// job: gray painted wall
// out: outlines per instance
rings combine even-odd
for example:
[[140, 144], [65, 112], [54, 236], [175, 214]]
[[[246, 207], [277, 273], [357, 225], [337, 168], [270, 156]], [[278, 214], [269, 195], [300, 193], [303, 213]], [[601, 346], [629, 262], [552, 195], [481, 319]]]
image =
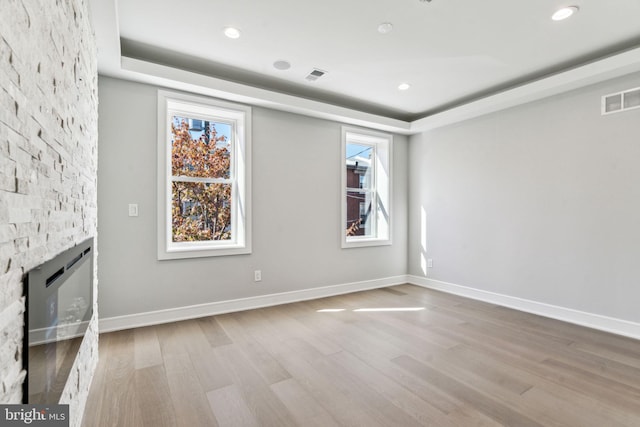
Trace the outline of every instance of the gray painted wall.
[[[409, 147], [409, 274], [424, 276], [420, 256], [433, 259], [433, 267], [425, 274], [432, 279], [636, 322], [640, 320], [640, 277], [638, 266], [640, 253], [640, 108], [608, 116], [600, 116], [600, 97], [605, 94], [640, 86], [640, 73], [411, 137]], [[421, 237], [426, 231], [427, 248], [422, 248]], [[422, 208], [426, 212], [426, 230], [422, 225]]]
[[[156, 87], [100, 76], [98, 205], [99, 251], [100, 311], [103, 318], [233, 299], [354, 282], [406, 274], [407, 244], [407, 162], [408, 142], [405, 136], [394, 136], [394, 179], [393, 246], [340, 249], [340, 124], [261, 108], [253, 108], [253, 253], [249, 255], [166, 261], [156, 260]], [[128, 217], [128, 203], [139, 203], [139, 217]], [[253, 272], [256, 268], [262, 270], [263, 282], [253, 283]]]

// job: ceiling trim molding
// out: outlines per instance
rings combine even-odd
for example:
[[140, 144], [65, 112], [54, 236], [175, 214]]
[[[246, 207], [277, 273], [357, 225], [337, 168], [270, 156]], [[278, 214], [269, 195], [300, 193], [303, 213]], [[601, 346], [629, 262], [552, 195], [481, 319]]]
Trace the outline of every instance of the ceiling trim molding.
[[121, 57], [121, 71], [132, 73], [131, 77], [136, 80], [157, 85], [252, 105], [319, 118], [401, 134], [410, 134], [410, 122], [400, 120], [372, 114], [330, 104], [242, 84], [181, 69], [127, 57]]
[[411, 133], [418, 133], [434, 129], [531, 102], [576, 89], [640, 71], [640, 47], [631, 50], [555, 74], [466, 104], [411, 122]]

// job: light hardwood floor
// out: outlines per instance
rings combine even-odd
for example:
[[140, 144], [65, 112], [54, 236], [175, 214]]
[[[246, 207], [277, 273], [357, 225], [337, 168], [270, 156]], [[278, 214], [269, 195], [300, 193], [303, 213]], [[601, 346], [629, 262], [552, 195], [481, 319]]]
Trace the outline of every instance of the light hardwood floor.
[[[387, 288], [310, 301], [100, 335], [100, 360], [85, 411], [83, 426], [403, 426], [640, 426], [640, 341], [617, 336], [497, 306], [408, 285]], [[397, 308], [424, 307], [421, 311], [352, 311], [363, 308]], [[339, 312], [317, 312], [322, 309], [345, 309]]]

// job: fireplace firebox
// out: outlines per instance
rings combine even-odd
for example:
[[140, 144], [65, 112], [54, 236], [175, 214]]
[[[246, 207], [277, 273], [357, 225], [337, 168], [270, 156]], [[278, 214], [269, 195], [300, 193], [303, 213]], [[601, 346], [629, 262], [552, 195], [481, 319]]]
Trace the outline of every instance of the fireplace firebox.
[[58, 403], [93, 313], [94, 238], [90, 238], [30, 271], [25, 275], [24, 286], [26, 301], [25, 327], [23, 360], [27, 375], [23, 389], [23, 402], [33, 404], [53, 404]]

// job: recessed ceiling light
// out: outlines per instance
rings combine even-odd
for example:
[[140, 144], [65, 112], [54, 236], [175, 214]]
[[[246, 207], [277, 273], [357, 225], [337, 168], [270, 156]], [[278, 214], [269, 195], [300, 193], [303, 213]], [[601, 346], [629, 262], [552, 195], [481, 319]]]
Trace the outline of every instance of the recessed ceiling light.
[[407, 83], [402, 83], [398, 86], [398, 90], [405, 91], [409, 89], [410, 87], [411, 86]]
[[239, 38], [241, 33], [240, 30], [234, 27], [225, 27], [224, 32], [225, 36], [232, 39], [236, 39]]
[[552, 16], [552, 20], [556, 21], [560, 21], [568, 18], [580, 10], [578, 6], [569, 6], [560, 9], [555, 12]]
[[278, 69], [279, 70], [288, 70], [291, 66], [291, 65], [288, 61], [284, 60], [278, 60], [273, 63], [274, 68]]
[[383, 22], [385, 23], [381, 23], [378, 27], [378, 32], [382, 34], [386, 34], [391, 32], [393, 30], [393, 26], [392, 24], [388, 22]]

